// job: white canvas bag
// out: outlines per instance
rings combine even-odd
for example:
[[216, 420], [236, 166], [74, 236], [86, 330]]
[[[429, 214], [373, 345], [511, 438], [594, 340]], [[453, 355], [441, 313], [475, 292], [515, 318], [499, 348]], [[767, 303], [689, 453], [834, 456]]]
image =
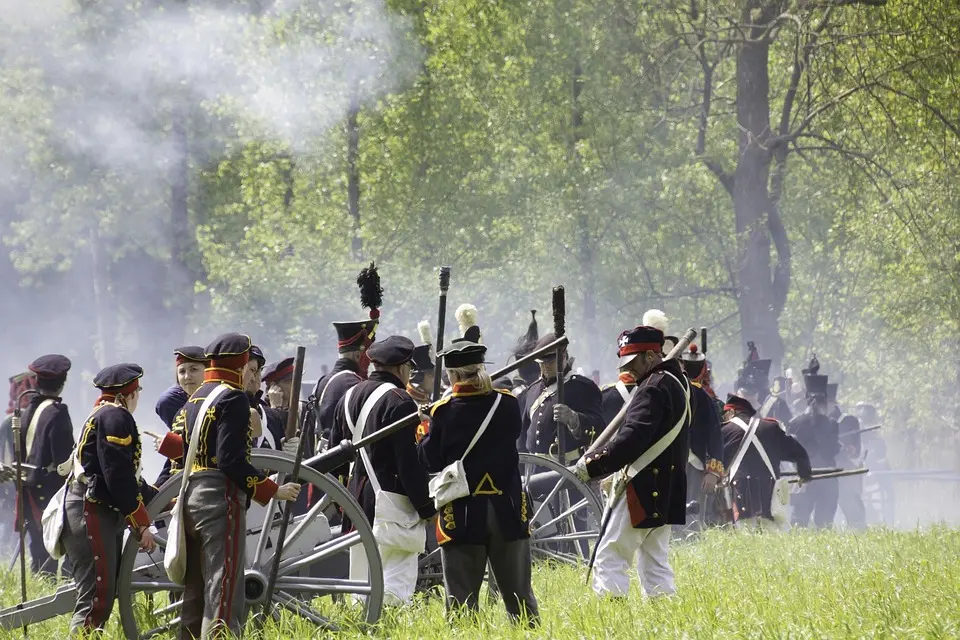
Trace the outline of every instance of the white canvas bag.
[[429, 481], [429, 494], [434, 500], [435, 507], [439, 510], [455, 500], [470, 495], [470, 490], [463, 464], [463, 460], [470, 452], [487, 428], [500, 402], [502, 394], [497, 393], [493, 404], [478, 430], [470, 442], [464, 453], [459, 459], [448, 465], [435, 477]]

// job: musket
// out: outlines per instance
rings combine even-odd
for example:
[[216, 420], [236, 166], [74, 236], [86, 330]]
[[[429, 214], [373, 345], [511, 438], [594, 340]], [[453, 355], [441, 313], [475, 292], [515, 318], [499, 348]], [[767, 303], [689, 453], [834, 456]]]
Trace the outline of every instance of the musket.
[[812, 475], [809, 479], [805, 480], [798, 477], [789, 479], [787, 482], [791, 484], [804, 483], [822, 479], [839, 478], [865, 474], [869, 472], [869, 468], [859, 468], [855, 469], [835, 471], [825, 473]]
[[[413, 413], [355, 441], [343, 440], [336, 446], [303, 462], [321, 473], [328, 473], [343, 465], [354, 461], [359, 450], [376, 443], [403, 429], [419, 424], [420, 420], [419, 413]], [[568, 338], [564, 336], [539, 349], [534, 351], [491, 374], [491, 379], [497, 379], [510, 374], [519, 368], [535, 360], [554, 353], [568, 344]], [[430, 409], [437, 404], [436, 400], [424, 410], [429, 413]]]
[[[449, 290], [451, 268], [448, 266], [441, 266], [439, 273], [439, 283], [440, 289], [437, 333], [435, 349], [435, 353], [438, 354], [443, 350], [447, 299], [448, 288]], [[435, 369], [433, 395], [433, 400], [436, 401], [440, 399], [441, 392], [442, 372], [442, 365], [439, 357], [435, 357]]]
[[841, 438], [849, 437], [851, 436], [873, 431], [880, 429], [882, 425], [878, 425], [862, 429], [856, 431], [843, 433], [838, 436]]
[[[552, 307], [555, 338], [559, 338], [565, 336], [565, 291], [563, 286], [558, 286], [553, 289], [552, 296]], [[564, 404], [565, 349], [557, 349], [556, 356], [557, 378], [556, 404]], [[566, 426], [561, 424], [557, 426], [558, 462], [562, 465], [566, 465]]]
[[[305, 354], [305, 347], [298, 345], [295, 360], [291, 396], [289, 405], [285, 435], [287, 439], [294, 437], [298, 426], [299, 400], [302, 382]], [[273, 608], [272, 600], [288, 527], [290, 520], [289, 516], [293, 503], [289, 503], [283, 511], [271, 568], [267, 582], [264, 604], [264, 613], [269, 614]], [[306, 437], [300, 437], [290, 480], [294, 483], [298, 482], [303, 456]], [[266, 615], [257, 618], [257, 627], [261, 629]], [[282, 478], [278, 477], [278, 481], [283, 482]]]
[[[634, 393], [612, 420], [596, 438], [587, 451], [585, 455], [592, 453], [609, 440], [618, 430], [626, 416], [629, 407], [636, 393]], [[679, 341], [664, 359], [666, 361], [677, 357], [689, 346], [690, 342], [696, 338], [698, 332], [693, 328], [689, 328]]]
[[[811, 472], [813, 474], [822, 474], [839, 472], [845, 470], [842, 468], [813, 468]], [[789, 476], [798, 476], [798, 471], [785, 471], [780, 474], [782, 477]]]
[[[22, 610], [25, 605], [27, 598], [26, 571], [25, 540], [25, 508], [23, 480], [22, 476], [24, 465], [20, 436], [21, 428], [21, 400], [25, 395], [30, 394], [38, 395], [37, 390], [27, 389], [18, 395], [11, 420], [11, 425], [15, 454], [16, 482], [19, 540], [19, 549], [21, 592], [21, 600], [16, 609]], [[24, 638], [28, 636], [27, 626], [25, 623], [22, 628]]]

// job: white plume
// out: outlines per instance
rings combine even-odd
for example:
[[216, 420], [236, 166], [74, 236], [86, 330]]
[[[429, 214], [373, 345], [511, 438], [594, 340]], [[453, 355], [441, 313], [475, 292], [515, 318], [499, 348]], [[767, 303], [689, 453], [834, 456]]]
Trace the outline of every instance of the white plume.
[[462, 304], [457, 309], [455, 313], [461, 335], [465, 334], [468, 329], [473, 326], [477, 326], [477, 308], [471, 304]]
[[666, 335], [668, 332], [668, 318], [664, 312], [658, 309], [649, 309], [643, 316], [642, 321], [642, 325], [652, 327], [658, 329]]
[[433, 344], [431, 328], [429, 321], [423, 320], [418, 323], [418, 330], [421, 340], [425, 344]]

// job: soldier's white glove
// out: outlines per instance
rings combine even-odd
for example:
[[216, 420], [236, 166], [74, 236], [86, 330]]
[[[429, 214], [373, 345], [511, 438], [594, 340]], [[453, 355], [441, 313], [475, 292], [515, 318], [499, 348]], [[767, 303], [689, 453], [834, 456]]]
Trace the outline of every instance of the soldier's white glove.
[[579, 437], [580, 431], [580, 419], [579, 415], [567, 406], [562, 404], [556, 404], [553, 408], [553, 416], [555, 421], [564, 424], [570, 431], [573, 435]]
[[294, 456], [297, 454], [299, 446], [300, 441], [300, 437], [291, 437], [293, 438], [285, 439], [282, 443], [282, 449], [284, 452]]
[[591, 479], [587, 470], [585, 457], [581, 457], [574, 466], [568, 468], [574, 475], [583, 482], [588, 483]]

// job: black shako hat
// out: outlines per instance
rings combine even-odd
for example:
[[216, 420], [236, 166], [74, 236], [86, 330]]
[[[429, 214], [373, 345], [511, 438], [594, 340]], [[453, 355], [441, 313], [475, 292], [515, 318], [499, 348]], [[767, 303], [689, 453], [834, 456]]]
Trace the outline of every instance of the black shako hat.
[[338, 353], [345, 353], [363, 350], [369, 333], [374, 333], [376, 329], [377, 323], [375, 320], [369, 319], [360, 321], [344, 321], [332, 323], [337, 334], [338, 344]]
[[249, 355], [250, 360], [255, 360], [259, 363], [259, 367], [262, 368], [266, 365], [266, 360], [261, 348], [256, 345], [251, 345], [249, 351], [250, 357]]
[[426, 344], [415, 347], [413, 355], [413, 368], [414, 372], [423, 372], [427, 373], [435, 371], [435, 364], [431, 358], [431, 345]]
[[415, 345], [411, 340], [405, 337], [395, 335], [374, 343], [367, 350], [368, 356], [373, 363], [385, 366], [398, 366], [406, 363], [412, 360], [414, 356]]
[[289, 357], [271, 364], [265, 367], [262, 373], [262, 378], [263, 382], [278, 382], [286, 379], [292, 377], [294, 369], [294, 357]]
[[176, 361], [178, 365], [187, 362], [193, 362], [202, 364], [206, 363], [208, 359], [203, 348], [198, 346], [185, 346], [174, 349], [173, 353], [176, 355]]
[[139, 365], [132, 363], [122, 363], [109, 366], [101, 370], [94, 378], [93, 382], [94, 386], [104, 391], [117, 390], [126, 387], [143, 376], [143, 370]]
[[209, 359], [223, 359], [243, 355], [249, 352], [251, 346], [251, 341], [249, 336], [238, 333], [227, 333], [218, 337], [205, 348], [205, 356]]
[[705, 368], [706, 362], [706, 357], [700, 352], [695, 344], [690, 344], [688, 351], [682, 352], [681, 359], [684, 370], [690, 379], [695, 379], [699, 377]]
[[662, 353], [664, 342], [664, 333], [659, 329], [648, 326], [639, 326], [632, 329], [624, 330], [618, 338], [618, 346], [619, 368], [624, 367], [636, 358], [639, 354], [651, 351], [658, 353]]
[[731, 410], [738, 413], [747, 413], [752, 415], [755, 411], [755, 410], [749, 401], [737, 395], [728, 393], [724, 406], [724, 411]]
[[827, 394], [828, 376], [816, 374], [804, 374], [804, 383], [806, 391], [806, 397], [813, 397], [827, 399]]
[[466, 341], [459, 341], [439, 354], [438, 357], [442, 358], [446, 368], [457, 368], [479, 364], [484, 364], [484, 357], [488, 348], [483, 345]]
[[[531, 349], [529, 353], [539, 350], [547, 346], [556, 341], [556, 337], [555, 333], [551, 332], [542, 336], [535, 344], [533, 349]], [[554, 351], [543, 355], [536, 359], [537, 362], [551, 361], [555, 360], [558, 352]]]
[[836, 403], [838, 387], [838, 383], [828, 383], [826, 386], [826, 395], [828, 403]]
[[71, 367], [71, 362], [67, 357], [57, 354], [48, 354], [40, 357], [33, 361], [27, 368], [36, 375], [38, 379], [56, 381], [65, 379]]
[[771, 360], [767, 359], [754, 359], [746, 362], [737, 379], [737, 388], [750, 390], [759, 393], [763, 393], [768, 390], [769, 384], [769, 373], [771, 365]]

